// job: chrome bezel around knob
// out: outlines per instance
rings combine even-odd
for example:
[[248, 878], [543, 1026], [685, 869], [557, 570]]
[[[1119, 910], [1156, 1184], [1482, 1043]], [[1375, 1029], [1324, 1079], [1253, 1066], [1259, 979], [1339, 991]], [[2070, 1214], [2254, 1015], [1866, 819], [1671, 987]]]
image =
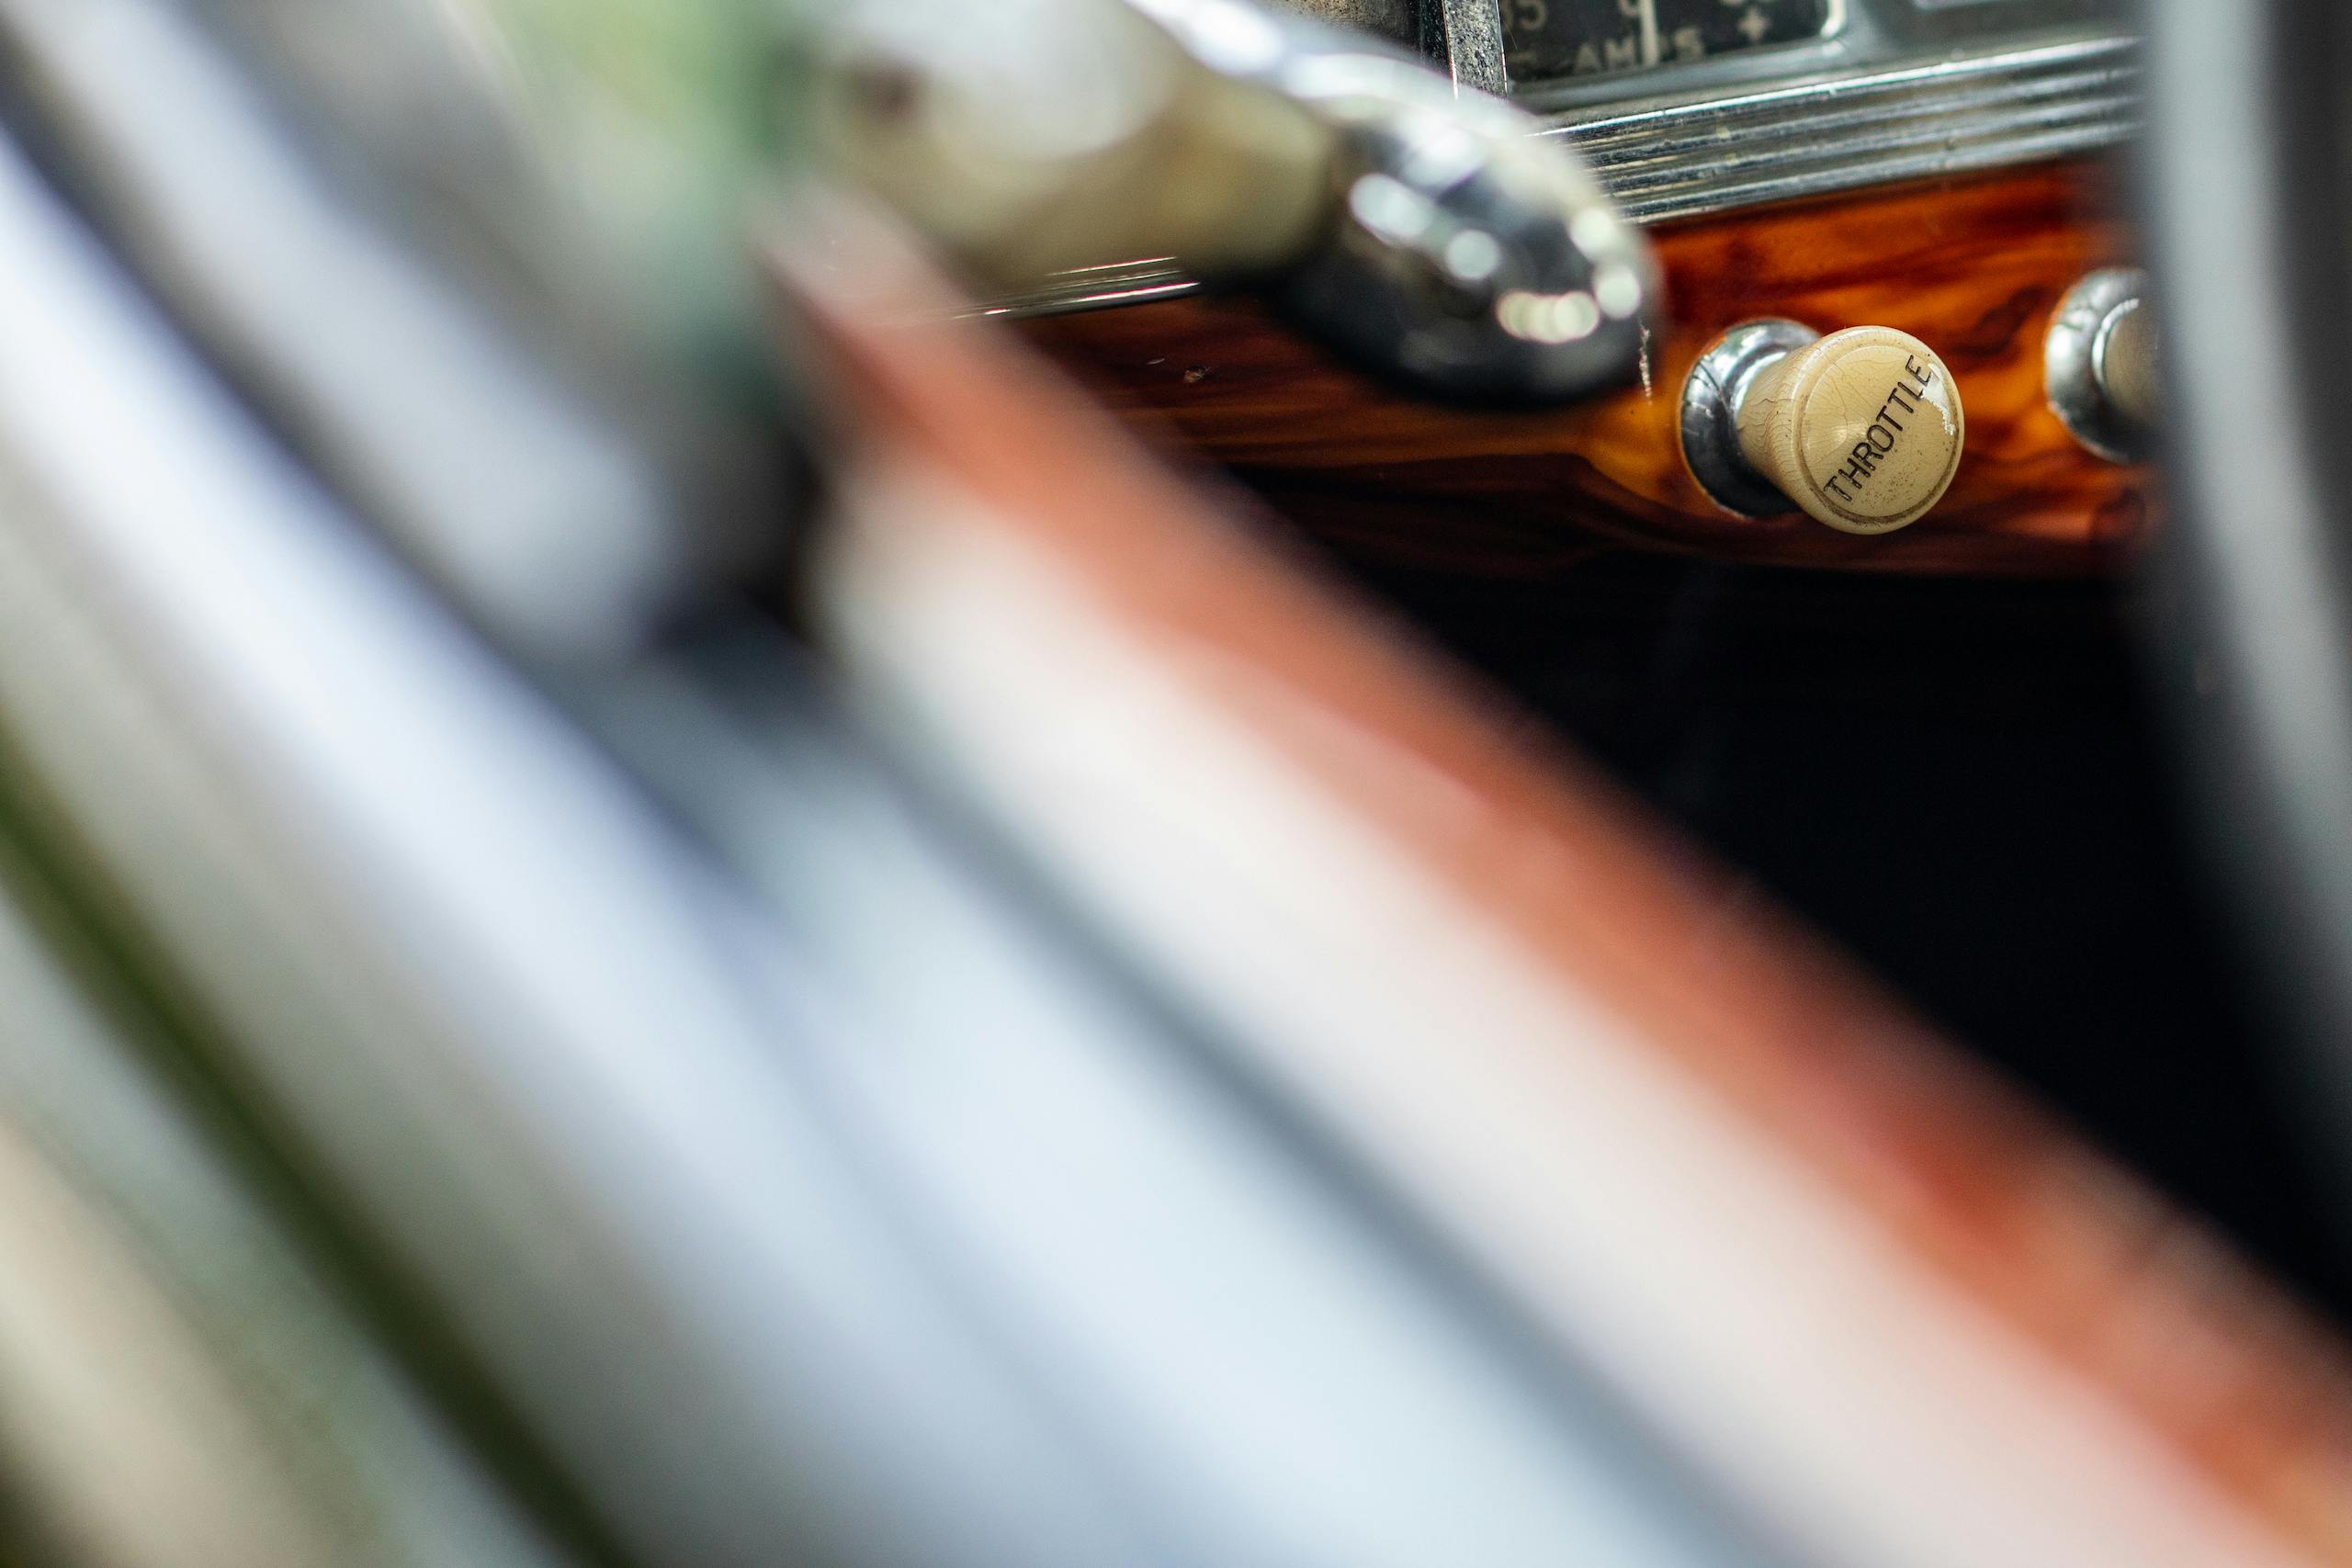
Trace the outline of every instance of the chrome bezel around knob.
[[1818, 341], [1820, 333], [1804, 324], [1784, 319], [1764, 319], [1743, 323], [1718, 339], [1698, 360], [1684, 385], [1679, 423], [1684, 458], [1692, 475], [1712, 498], [1730, 511], [1757, 518], [1799, 511], [1796, 502], [1751, 468], [1741, 447], [1739, 414], [1748, 391], [1761, 373], [1788, 355]]
[[2151, 423], [2120, 405], [2112, 394], [2108, 355], [2120, 324], [2128, 317], [2148, 309], [2149, 275], [2137, 268], [2109, 268], [2088, 274], [2068, 293], [2054, 315], [2045, 342], [2045, 389], [2050, 405], [2070, 433], [2093, 454], [2117, 463], [2138, 463], [2153, 454], [2157, 433]]

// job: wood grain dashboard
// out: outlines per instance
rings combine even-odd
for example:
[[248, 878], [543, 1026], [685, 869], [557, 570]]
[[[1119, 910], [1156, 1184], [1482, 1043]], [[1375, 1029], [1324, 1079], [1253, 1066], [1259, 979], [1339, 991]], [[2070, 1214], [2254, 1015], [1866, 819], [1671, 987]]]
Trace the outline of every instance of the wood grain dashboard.
[[[2042, 340], [2062, 298], [2086, 272], [2132, 259], [2109, 168], [2097, 162], [2074, 162], [1660, 228], [1653, 234], [1667, 280], [1670, 321], [1653, 342], [1640, 386], [1566, 410], [1518, 414], [1435, 408], [1388, 393], [1295, 335], [1252, 300], [1202, 296], [1029, 321], [1026, 333], [1107, 405], [1227, 466], [1306, 527], [1351, 553], [1496, 575], [1536, 575], [1611, 542], [1742, 560], [1905, 572], [2050, 577], [2098, 575], [2127, 560], [2151, 528], [2150, 472], [2107, 462], [2079, 446], [2047, 406]], [[1702, 350], [1731, 325], [1763, 316], [1787, 316], [1824, 332], [1866, 323], [1898, 327], [1929, 343], [1954, 369], [1967, 410], [1967, 443], [1956, 481], [1937, 510], [1909, 529], [1872, 539], [1838, 534], [1800, 515], [1748, 519], [1716, 505], [1688, 471], [1678, 437], [1681, 385]]]

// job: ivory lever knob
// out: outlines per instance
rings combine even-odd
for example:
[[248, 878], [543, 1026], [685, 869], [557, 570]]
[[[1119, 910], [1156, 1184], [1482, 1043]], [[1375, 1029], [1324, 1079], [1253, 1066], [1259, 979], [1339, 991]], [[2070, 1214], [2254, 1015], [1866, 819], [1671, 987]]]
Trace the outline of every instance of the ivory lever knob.
[[1825, 336], [1759, 369], [1736, 407], [1739, 448], [1749, 466], [1808, 514], [1833, 528], [1860, 536], [1891, 533], [1920, 519], [1941, 499], [1958, 471], [1965, 433], [1964, 413], [1955, 380], [1939, 357], [1914, 336], [1885, 327], [1859, 327]]

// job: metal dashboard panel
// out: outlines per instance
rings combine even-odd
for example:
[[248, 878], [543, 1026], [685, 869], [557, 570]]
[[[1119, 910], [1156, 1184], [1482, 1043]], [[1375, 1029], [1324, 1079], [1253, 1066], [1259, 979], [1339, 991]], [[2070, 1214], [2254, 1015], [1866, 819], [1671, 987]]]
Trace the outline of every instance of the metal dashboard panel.
[[[1740, 85], [1692, 84], [1693, 67], [1672, 67], [1662, 73], [1674, 90], [1629, 98], [1622, 77], [1608, 100], [1565, 103], [1542, 114], [1551, 134], [1569, 139], [1631, 217], [1651, 223], [1709, 216], [1914, 180], [1988, 171], [2098, 152], [2130, 141], [2141, 127], [2142, 45], [2126, 28], [2097, 25], [2049, 28], [1999, 41], [1832, 70], [1811, 68]], [[987, 313], [1030, 316], [1136, 303], [1189, 293], [1197, 286], [1166, 258], [1139, 258], [1063, 275], [1017, 299], [989, 302]], [[1984, 23], [2017, 12], [2013, 0], [1976, 0], [1940, 14]], [[1791, 51], [1765, 51], [1762, 61], [1788, 70]], [[2058, 0], [2060, 9], [2090, 9], [2072, 0]]]
[[[1834, 0], [1832, 23], [1816, 39], [1709, 54], [1705, 59], [1582, 76], [1512, 79], [1507, 89], [1532, 110], [1577, 109], [1644, 96], [1661, 89], [1678, 95], [1724, 93], [1770, 82], [1784, 84], [1899, 65], [1929, 62], [1953, 54], [2008, 47], [2070, 29], [2120, 33], [2128, 30], [2128, 15], [2115, 0]], [[1448, 13], [1493, 9], [1494, 0], [1435, 0]], [[1660, 6], [1671, 0], [1633, 0], [1637, 5]]]

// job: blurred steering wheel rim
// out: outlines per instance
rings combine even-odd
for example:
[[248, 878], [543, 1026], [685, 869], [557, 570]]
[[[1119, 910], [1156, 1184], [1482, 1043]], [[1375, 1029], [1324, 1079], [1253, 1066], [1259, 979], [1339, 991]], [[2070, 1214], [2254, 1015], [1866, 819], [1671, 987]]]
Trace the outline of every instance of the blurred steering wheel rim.
[[2352, 227], [2346, 222], [2352, 166], [2352, 17], [2337, 0], [2150, 0], [2152, 121], [2142, 178], [2163, 283], [2174, 511], [2170, 568], [2187, 596], [2200, 664], [2190, 682], [2216, 694], [2182, 728], [2202, 776], [2211, 846], [2243, 899], [2244, 925], [2291, 1024], [2281, 1079], [2300, 1102], [2312, 1152], [2331, 1186], [2341, 1262], [2352, 1249], [2352, 393], [2342, 369], [2352, 357]]

